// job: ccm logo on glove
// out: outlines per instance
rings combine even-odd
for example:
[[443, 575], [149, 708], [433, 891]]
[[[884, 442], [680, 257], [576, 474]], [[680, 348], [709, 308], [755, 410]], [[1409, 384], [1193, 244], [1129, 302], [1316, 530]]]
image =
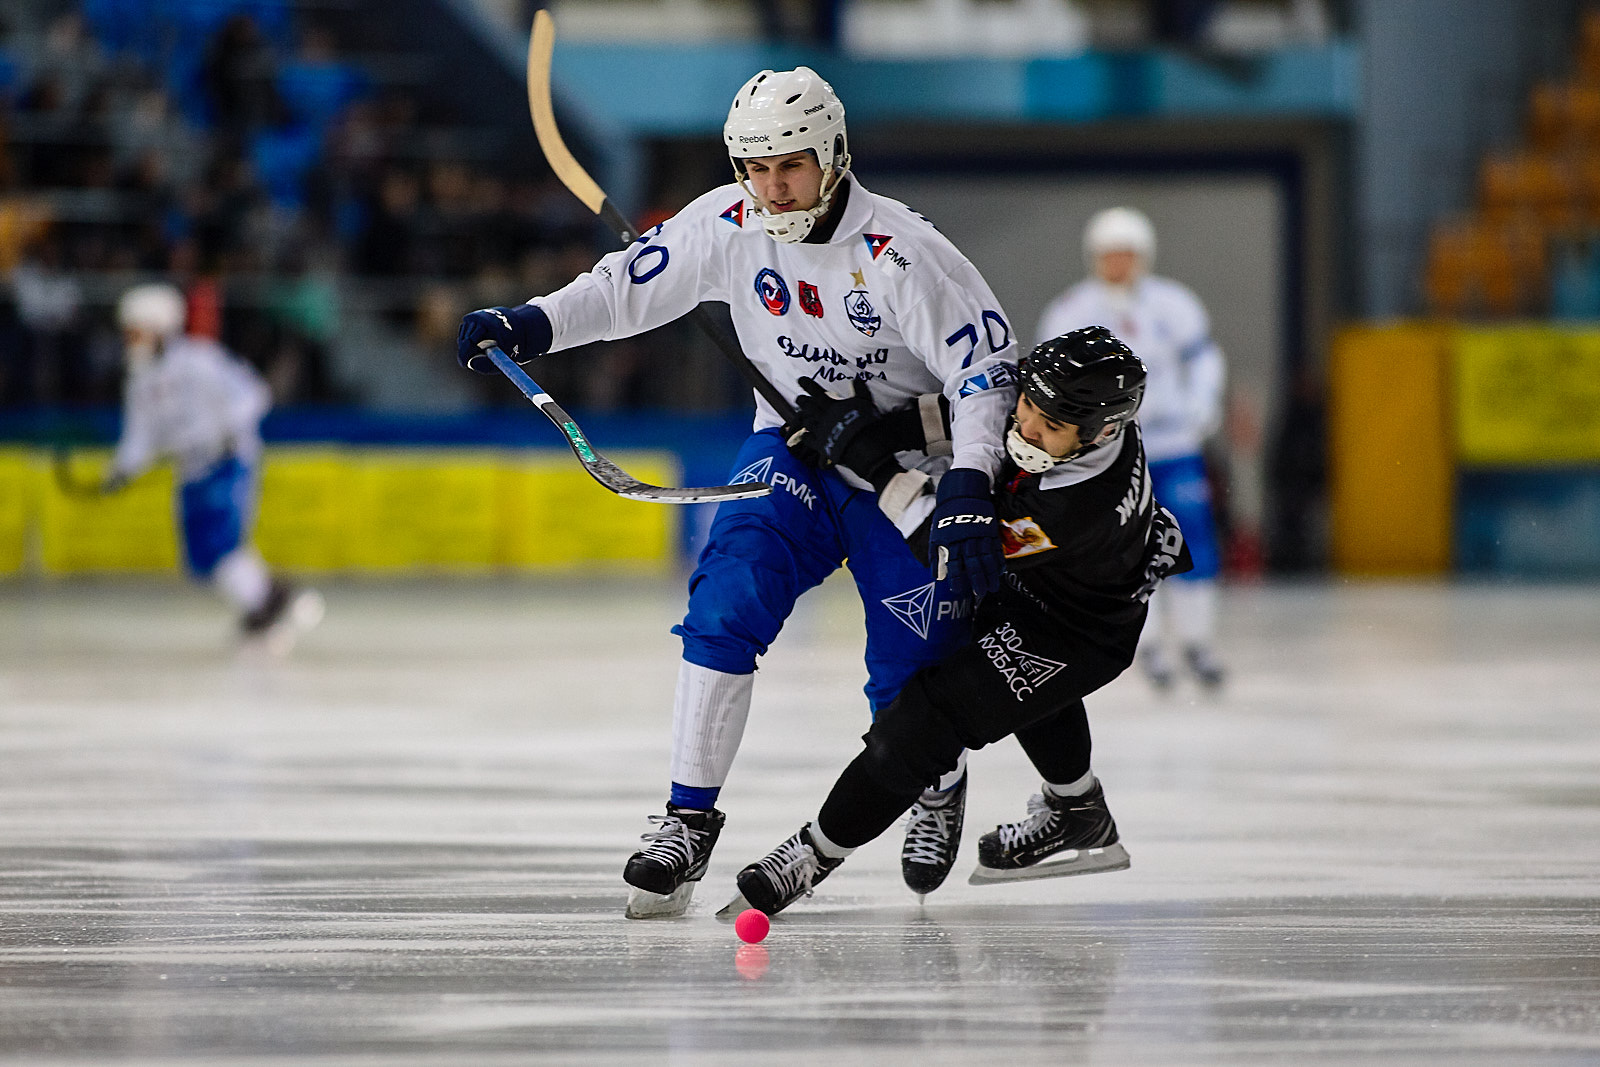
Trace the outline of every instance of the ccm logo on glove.
[[989, 524], [995, 521], [992, 516], [973, 514], [960, 514], [947, 517], [941, 520], [936, 524], [935, 528], [944, 528], [952, 525], [972, 523], [979, 524]]

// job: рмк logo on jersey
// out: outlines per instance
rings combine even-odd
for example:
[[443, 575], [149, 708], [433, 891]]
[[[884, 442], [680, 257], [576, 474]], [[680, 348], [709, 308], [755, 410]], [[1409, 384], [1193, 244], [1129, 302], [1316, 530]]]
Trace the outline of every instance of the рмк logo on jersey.
[[865, 233], [863, 237], [873, 259], [876, 260], [884, 248], [893, 240], [893, 236]]
[[771, 268], [762, 268], [755, 278], [754, 287], [756, 292], [769, 312], [774, 315], [780, 316], [786, 313], [790, 304], [790, 294], [787, 285], [781, 276]]
[[719, 218], [742, 228], [743, 224], [745, 203], [742, 199], [720, 214]]

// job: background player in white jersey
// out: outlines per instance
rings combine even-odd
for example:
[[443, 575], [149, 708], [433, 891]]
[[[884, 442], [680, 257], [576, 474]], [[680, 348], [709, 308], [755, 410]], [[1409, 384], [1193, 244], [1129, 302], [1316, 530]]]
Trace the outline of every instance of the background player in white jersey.
[[1042, 314], [1037, 336], [1044, 340], [1087, 325], [1104, 325], [1126, 342], [1147, 366], [1149, 377], [1140, 422], [1156, 494], [1177, 517], [1194, 560], [1193, 570], [1164, 584], [1154, 597], [1140, 649], [1141, 666], [1157, 688], [1168, 688], [1174, 680], [1174, 645], [1198, 681], [1211, 690], [1221, 685], [1225, 674], [1215, 651], [1217, 580], [1220, 561], [1202, 445], [1221, 426], [1225, 373], [1222, 351], [1211, 338], [1209, 316], [1195, 293], [1176, 281], [1151, 274], [1157, 245], [1150, 219], [1135, 209], [1116, 206], [1093, 215], [1084, 232], [1084, 255], [1092, 274], [1055, 299]]
[[164, 457], [174, 460], [179, 486], [179, 515], [186, 566], [194, 578], [210, 582], [239, 613], [244, 636], [265, 638], [278, 650], [286, 649], [296, 630], [315, 625], [322, 615], [322, 601], [314, 591], [296, 589], [271, 573], [249, 539], [257, 489], [256, 470], [263, 449], [258, 425], [271, 404], [268, 387], [254, 371], [211, 339], [183, 335], [187, 311], [181, 293], [169, 284], [135, 286], [123, 295], [117, 308], [127, 366], [122, 433], [103, 489], [114, 492]]
[[[737, 182], [715, 189], [558, 291], [520, 306], [475, 311], [463, 319], [457, 358], [475, 369], [492, 370], [480, 349], [491, 342], [519, 361], [595, 341], [626, 337], [674, 320], [705, 300], [726, 301], [744, 354], [788, 397], [804, 396], [801, 378], [812, 378], [844, 392], [863, 386], [878, 409], [893, 410], [924, 394], [943, 394], [951, 407], [949, 444], [902, 457], [908, 473], [882, 494], [856, 473], [791, 454], [782, 418], [758, 396], [754, 430], [736, 458], [732, 482], [761, 480], [773, 486], [770, 496], [722, 504], [693, 577], [687, 616], [674, 630], [684, 641], [675, 703], [669, 804], [625, 869], [632, 917], [681, 914], [704, 870], [725, 817], [713, 807], [737, 751], [749, 710], [756, 659], [776, 636], [799, 596], [847, 561], [866, 607], [868, 699], [874, 710], [890, 702], [916, 668], [938, 660], [965, 639], [971, 598], [997, 587], [1003, 557], [989, 493], [1002, 453], [1001, 430], [1015, 394], [1014, 340], [998, 302], [973, 265], [923, 218], [901, 204], [870, 192], [851, 174], [843, 106], [828, 84], [807, 67], [753, 76], [737, 93], [723, 132]], [[933, 545], [950, 559], [949, 580], [935, 582], [902, 539], [931, 515], [938, 519]], [[927, 797], [931, 805], [963, 802], [965, 775], [958, 767]], [[937, 496], [919, 491], [937, 480]]]

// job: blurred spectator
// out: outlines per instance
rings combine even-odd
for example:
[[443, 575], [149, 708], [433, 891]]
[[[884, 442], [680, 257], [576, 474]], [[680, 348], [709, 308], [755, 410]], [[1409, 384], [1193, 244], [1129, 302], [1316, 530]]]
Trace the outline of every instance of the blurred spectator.
[[337, 332], [340, 319], [338, 288], [330, 267], [306, 249], [294, 249], [284, 261], [284, 276], [275, 283], [269, 297], [269, 311], [279, 330], [275, 351], [266, 367], [267, 378], [279, 403], [319, 403], [335, 399], [329, 368], [329, 348]]
[[20, 404], [60, 403], [83, 403], [92, 398], [88, 361], [75, 334], [84, 297], [76, 277], [62, 270], [62, 252], [59, 240], [52, 233], [35, 243], [10, 275], [21, 332], [16, 352], [10, 354], [6, 376]]
[[241, 13], [228, 18], [211, 42], [203, 64], [202, 77], [207, 99], [220, 132], [229, 140], [242, 141], [250, 129], [266, 122], [277, 113], [280, 103], [276, 90], [277, 62], [253, 18]]
[[333, 36], [324, 27], [313, 25], [303, 30], [297, 55], [283, 65], [277, 79], [278, 94], [294, 120], [320, 132], [326, 129], [342, 111], [365, 91], [366, 80], [356, 68], [338, 59]]
[[817, 44], [830, 49], [838, 45], [841, 0], [756, 0], [755, 4], [757, 16], [764, 36], [773, 43], [792, 42]]
[[366, 229], [356, 252], [355, 265], [360, 272], [380, 276], [390, 276], [409, 272], [413, 264], [414, 231], [418, 223], [420, 192], [417, 180], [406, 170], [394, 166], [384, 174], [379, 191], [377, 204], [370, 213]]

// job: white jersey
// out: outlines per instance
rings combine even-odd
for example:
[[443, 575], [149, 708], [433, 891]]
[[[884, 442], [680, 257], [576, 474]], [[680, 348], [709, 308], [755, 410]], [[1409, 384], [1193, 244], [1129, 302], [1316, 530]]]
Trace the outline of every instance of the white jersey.
[[230, 453], [254, 464], [262, 449], [258, 425], [270, 406], [270, 392], [260, 376], [214, 341], [197, 336], [169, 340], [161, 354], [147, 363], [130, 368], [125, 387], [123, 428], [112, 469], [131, 478], [168, 455], [175, 461], [181, 482], [193, 481]]
[[1107, 327], [1142, 359], [1148, 370], [1147, 387], [1138, 417], [1148, 459], [1156, 461], [1200, 452], [1203, 440], [1219, 427], [1225, 370], [1221, 351], [1211, 338], [1208, 313], [1192, 291], [1174, 280], [1146, 275], [1129, 290], [1108, 285], [1097, 278], [1089, 278], [1070, 288], [1045, 309], [1037, 331], [1040, 342], [1082, 327], [1100, 325]]
[[[1005, 420], [1015, 403], [1015, 340], [998, 302], [975, 267], [924, 218], [894, 200], [871, 193], [847, 174], [851, 186], [839, 225], [827, 243], [777, 243], [763, 231], [753, 203], [737, 183], [715, 189], [555, 293], [534, 299], [553, 323], [553, 351], [634, 335], [679, 318], [705, 300], [727, 302], [743, 352], [780, 392], [792, 398], [804, 395], [797, 379], [811, 375], [836, 395], [848, 395], [853, 380], [865, 380], [880, 410], [890, 410], [921, 394], [942, 392], [952, 401], [952, 464], [995, 474], [1001, 461]], [[784, 422], [758, 394], [755, 429], [778, 426]], [[932, 474], [946, 464], [915, 453], [908, 462]]]

